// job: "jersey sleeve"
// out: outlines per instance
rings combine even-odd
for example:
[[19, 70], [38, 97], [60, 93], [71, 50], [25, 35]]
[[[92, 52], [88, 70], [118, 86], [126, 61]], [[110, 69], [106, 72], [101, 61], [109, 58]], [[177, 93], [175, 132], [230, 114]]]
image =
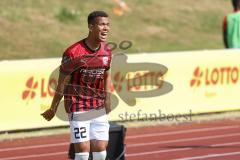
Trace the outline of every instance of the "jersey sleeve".
[[112, 60], [112, 51], [110, 47], [111, 46], [107, 46], [109, 45], [104, 43], [104, 51], [107, 52], [108, 61], [107, 65], [106, 70], [107, 71], [110, 69]]
[[112, 53], [113, 52], [109, 51], [108, 55], [109, 61], [108, 59], [108, 64], [106, 70], [108, 71], [110, 69], [112, 60]]
[[72, 58], [70, 53], [67, 51], [65, 51], [62, 57], [60, 68], [59, 71], [60, 69], [60, 73], [67, 75], [71, 74], [74, 70], [73, 58]]

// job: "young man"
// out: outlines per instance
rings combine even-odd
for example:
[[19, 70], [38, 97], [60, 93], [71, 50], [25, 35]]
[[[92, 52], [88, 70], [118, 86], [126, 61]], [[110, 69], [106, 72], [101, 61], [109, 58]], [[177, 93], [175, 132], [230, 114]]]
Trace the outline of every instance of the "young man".
[[[93, 154], [93, 160], [105, 160], [106, 156], [106, 149], [109, 137], [109, 122], [108, 124], [106, 113], [110, 112], [109, 96], [106, 93], [107, 72], [110, 67], [111, 57], [111, 51], [106, 49], [106, 42], [109, 29], [109, 22], [108, 15], [102, 11], [94, 11], [88, 15], [88, 22], [89, 34], [86, 38], [74, 44], [67, 48], [63, 55], [58, 82], [58, 85], [50, 109], [46, 110], [42, 115], [45, 119], [49, 121], [54, 117], [59, 103], [64, 94], [64, 102], [66, 111], [69, 115], [71, 136], [71, 143], [74, 143], [75, 155], [75, 160], [88, 160], [90, 148]], [[81, 119], [81, 114], [84, 113], [93, 111], [97, 111], [104, 113], [90, 119], [91, 115], [85, 120]]]
[[231, 13], [224, 17], [223, 28], [223, 40], [226, 48], [240, 48], [240, 0], [232, 0], [232, 4], [234, 9], [234, 13]]

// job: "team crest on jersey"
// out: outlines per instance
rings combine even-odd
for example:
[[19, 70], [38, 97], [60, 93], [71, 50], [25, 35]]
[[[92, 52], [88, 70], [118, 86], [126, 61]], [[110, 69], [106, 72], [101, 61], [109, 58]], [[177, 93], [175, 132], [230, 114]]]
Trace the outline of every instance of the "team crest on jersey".
[[108, 64], [108, 57], [103, 57], [103, 64], [106, 65]]

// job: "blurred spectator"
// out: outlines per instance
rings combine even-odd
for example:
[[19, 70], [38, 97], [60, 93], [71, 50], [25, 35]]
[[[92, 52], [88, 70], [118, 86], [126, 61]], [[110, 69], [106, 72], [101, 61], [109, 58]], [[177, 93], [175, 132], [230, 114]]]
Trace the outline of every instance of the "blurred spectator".
[[130, 10], [127, 4], [122, 0], [112, 0], [118, 5], [113, 8], [113, 13], [118, 14], [116, 15], [122, 16], [123, 15], [125, 11], [130, 11]]
[[226, 48], [240, 48], [240, 0], [232, 0], [232, 4], [234, 9], [234, 12], [229, 14], [228, 15], [224, 17], [223, 28], [223, 37], [224, 43]]

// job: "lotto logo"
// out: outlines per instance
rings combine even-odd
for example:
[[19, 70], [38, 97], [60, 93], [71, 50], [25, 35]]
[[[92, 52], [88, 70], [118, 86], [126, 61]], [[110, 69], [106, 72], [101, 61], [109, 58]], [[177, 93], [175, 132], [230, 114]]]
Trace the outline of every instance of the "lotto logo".
[[38, 82], [34, 81], [34, 77], [30, 77], [27, 81], [25, 85], [26, 85], [26, 89], [23, 91], [22, 95], [22, 99], [24, 100], [29, 99], [33, 99], [36, 95], [36, 91], [34, 90], [36, 90], [38, 86]]
[[239, 79], [239, 72], [240, 68], [235, 66], [230, 66], [207, 68], [200, 68], [201, 67], [197, 66], [193, 73], [193, 77], [190, 81], [190, 87], [199, 87], [204, 85], [206, 86], [225, 85], [232, 85], [237, 83]]
[[44, 78], [41, 78], [40, 80], [32, 76], [26, 80], [25, 86], [25, 90], [22, 93], [22, 99], [27, 101], [28, 102], [38, 96], [41, 98], [44, 98], [53, 97], [55, 92], [53, 88], [55, 88], [57, 84], [57, 80], [53, 78], [48, 81]]

